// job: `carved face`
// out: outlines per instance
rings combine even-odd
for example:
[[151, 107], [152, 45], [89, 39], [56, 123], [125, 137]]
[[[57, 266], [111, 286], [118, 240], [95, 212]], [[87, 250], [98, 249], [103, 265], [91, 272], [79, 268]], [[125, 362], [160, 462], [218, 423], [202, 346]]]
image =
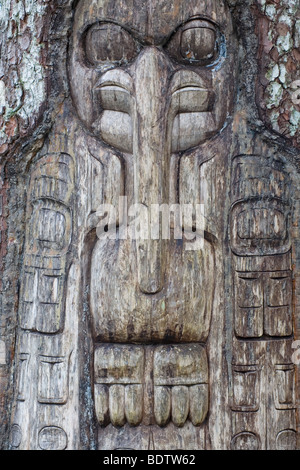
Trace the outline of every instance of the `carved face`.
[[[72, 96], [78, 115], [90, 132], [102, 142], [123, 153], [126, 173], [126, 195], [130, 204], [134, 202], [149, 208], [153, 205], [177, 203], [175, 186], [178, 174], [172, 158], [178, 153], [196, 147], [221, 131], [233, 107], [236, 44], [233, 35], [229, 9], [219, 0], [175, 0], [170, 1], [112, 0], [81, 0], [76, 9], [69, 68]], [[206, 239], [204, 251], [190, 254], [180, 246], [162, 239], [157, 240], [138, 240], [135, 247], [126, 241], [117, 245], [98, 241], [92, 254], [91, 308], [95, 322], [96, 335], [103, 340], [128, 341], [152, 340], [203, 341], [208, 334], [214, 285], [213, 277], [214, 249]], [[166, 277], [166, 265], [173, 276]], [[117, 300], [123, 291], [127, 295]]]
[[[82, 0], [76, 10], [70, 66], [70, 80], [73, 99], [80, 118], [94, 135], [113, 147], [132, 155], [137, 131], [134, 121], [139, 120], [139, 127], [160, 121], [160, 138], [167, 142], [172, 152], [183, 151], [198, 145], [221, 130], [232, 107], [236, 59], [230, 12], [221, 0], [190, 0], [160, 1]], [[142, 120], [145, 113], [149, 119]]]

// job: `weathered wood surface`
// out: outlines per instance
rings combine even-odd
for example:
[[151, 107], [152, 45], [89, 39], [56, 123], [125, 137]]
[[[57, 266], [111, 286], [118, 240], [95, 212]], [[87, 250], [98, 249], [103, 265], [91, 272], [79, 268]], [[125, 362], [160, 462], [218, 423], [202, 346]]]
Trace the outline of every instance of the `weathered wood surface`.
[[[299, 375], [294, 353], [295, 341], [299, 338], [300, 270], [299, 211], [299, 158], [295, 149], [297, 129], [285, 139], [271, 134], [260, 120], [253, 87], [261, 78], [257, 68], [255, 16], [251, 1], [242, 6], [217, 0], [112, 1], [108, 0], [81, 0], [71, 9], [67, 1], [51, 8], [67, 16], [57, 16], [50, 28], [49, 62], [61, 59], [58, 70], [49, 72], [51, 108], [37, 135], [32, 130], [36, 116], [28, 127], [28, 146], [19, 147], [18, 136], [14, 138], [16, 162], [7, 154], [2, 188], [3, 272], [3, 316], [0, 343], [0, 406], [3, 410], [1, 437], [5, 448], [58, 450], [69, 449], [298, 449]], [[127, 208], [135, 204], [148, 210], [153, 204], [204, 206], [203, 228], [197, 235], [201, 246], [188, 239], [195, 227], [194, 220], [189, 223], [183, 240], [175, 239], [175, 217], [171, 220], [170, 239], [158, 231], [155, 238], [124, 237]], [[64, 28], [72, 33], [56, 59], [57, 45]], [[115, 221], [100, 210], [100, 206], [117, 208]], [[151, 233], [150, 222], [145, 217], [144, 234]], [[263, 2], [259, 2], [261, 10], [270, 15]]]

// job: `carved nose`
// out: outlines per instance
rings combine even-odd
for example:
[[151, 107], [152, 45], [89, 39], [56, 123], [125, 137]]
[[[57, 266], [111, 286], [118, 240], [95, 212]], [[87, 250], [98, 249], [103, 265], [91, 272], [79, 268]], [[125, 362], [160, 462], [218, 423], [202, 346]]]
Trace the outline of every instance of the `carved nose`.
[[[135, 202], [146, 207], [149, 215], [153, 204], [169, 203], [169, 171], [171, 147], [170, 136], [168, 129], [168, 101], [167, 97], [169, 62], [165, 55], [155, 48], [148, 48], [140, 56], [136, 64], [135, 85], [136, 94], [135, 111], [133, 119], [133, 154], [135, 171], [134, 178], [134, 186]], [[148, 238], [144, 240], [137, 240], [137, 247], [138, 279], [141, 291], [147, 294], [155, 294], [163, 288], [164, 279], [166, 250], [164, 246], [166, 242], [162, 237], [160, 229], [158, 239], [151, 239], [151, 220], [148, 216]]]

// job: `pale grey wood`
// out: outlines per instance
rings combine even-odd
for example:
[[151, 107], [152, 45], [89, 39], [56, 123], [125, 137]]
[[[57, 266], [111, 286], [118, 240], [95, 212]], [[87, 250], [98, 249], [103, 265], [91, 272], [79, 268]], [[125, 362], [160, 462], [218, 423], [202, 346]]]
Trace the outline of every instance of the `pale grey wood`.
[[110, 419], [113, 425], [118, 426], [122, 426], [126, 423], [125, 416], [125, 387], [122, 385], [111, 385], [109, 388], [109, 401]]
[[95, 411], [97, 419], [100, 425], [106, 425], [110, 421], [109, 416], [109, 388], [105, 385], [95, 384], [94, 389], [94, 393]]
[[130, 425], [135, 426], [139, 425], [141, 423], [143, 415], [143, 389], [142, 385], [127, 385], [125, 388], [125, 413], [127, 421]]
[[171, 414], [171, 403], [172, 395], [170, 387], [159, 386], [155, 386], [154, 391], [154, 413], [156, 421], [159, 426], [165, 426], [169, 422]]
[[209, 397], [208, 384], [203, 384], [199, 385], [194, 385], [189, 387], [189, 398], [190, 406], [189, 415], [190, 419], [194, 426], [200, 426], [206, 418], [208, 412], [209, 406]]
[[185, 423], [189, 413], [189, 405], [190, 407], [189, 398], [189, 392], [188, 387], [184, 386], [173, 386], [172, 389], [172, 420], [175, 425], [181, 428]]

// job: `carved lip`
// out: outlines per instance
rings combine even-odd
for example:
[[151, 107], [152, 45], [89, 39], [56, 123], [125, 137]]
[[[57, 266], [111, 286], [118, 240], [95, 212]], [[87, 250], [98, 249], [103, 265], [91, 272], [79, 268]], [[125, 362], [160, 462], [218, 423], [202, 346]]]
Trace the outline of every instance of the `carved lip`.
[[172, 102], [171, 107], [179, 112], [185, 113], [200, 112], [200, 113], [207, 112], [212, 112], [215, 101], [215, 95], [214, 91], [210, 88], [206, 87], [201, 84], [196, 84], [192, 83], [187, 83], [179, 84], [172, 89]]
[[93, 88], [96, 89], [107, 87], [115, 87], [120, 90], [128, 92], [130, 94], [132, 94], [133, 88], [133, 84], [132, 79], [129, 74], [123, 71], [119, 70], [110, 70], [102, 75]]
[[96, 85], [95, 90], [104, 90], [102, 89], [109, 91], [119, 91], [124, 92], [130, 94], [130, 92], [128, 89], [121, 85], [110, 82], [104, 82], [104, 83]]
[[193, 83], [189, 83], [187, 84], [183, 84], [178, 86], [171, 90], [171, 92], [173, 96], [178, 93], [192, 91], [196, 91], [208, 92], [213, 91], [209, 88], [206, 88]]

